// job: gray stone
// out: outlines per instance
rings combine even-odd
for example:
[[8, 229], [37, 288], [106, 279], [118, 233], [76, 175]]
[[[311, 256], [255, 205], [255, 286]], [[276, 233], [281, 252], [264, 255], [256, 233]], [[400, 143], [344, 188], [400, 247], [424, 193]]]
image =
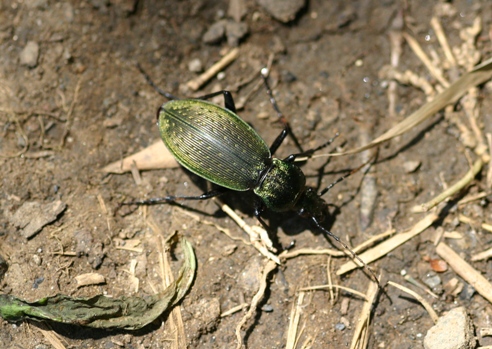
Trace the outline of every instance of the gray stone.
[[473, 324], [468, 316], [464, 307], [459, 307], [449, 311], [449, 312], [439, 318], [437, 324], [432, 327], [428, 332], [424, 340], [424, 349], [470, 349], [475, 348], [476, 341], [474, 334]]
[[266, 12], [276, 19], [282, 22], [286, 23], [294, 20], [298, 12], [305, 6], [306, 2], [305, 0], [257, 0], [258, 4], [263, 7]]

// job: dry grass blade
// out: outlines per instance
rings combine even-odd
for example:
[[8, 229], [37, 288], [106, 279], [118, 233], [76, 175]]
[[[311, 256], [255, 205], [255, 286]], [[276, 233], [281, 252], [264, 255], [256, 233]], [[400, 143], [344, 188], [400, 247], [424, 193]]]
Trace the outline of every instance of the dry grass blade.
[[357, 153], [369, 149], [405, 133], [432, 116], [447, 105], [454, 103], [466, 93], [469, 88], [482, 84], [492, 78], [492, 58], [487, 60], [462, 76], [442, 92], [437, 95], [435, 99], [425, 104], [416, 111], [407, 117], [401, 122], [378, 137], [368, 144], [364, 146], [340, 153], [322, 154], [313, 156], [312, 158], [326, 156], [339, 156]]
[[53, 331], [49, 325], [45, 323], [39, 322], [40, 323], [36, 323], [36, 326], [50, 344], [56, 349], [66, 349], [65, 345], [62, 343], [57, 334]]
[[300, 335], [302, 332], [298, 334], [298, 329], [301, 316], [303, 312], [305, 292], [300, 291], [297, 297], [297, 302], [293, 303], [290, 315], [289, 328], [288, 327], [287, 339], [285, 349], [295, 349], [297, 345]]
[[371, 316], [373, 305], [377, 297], [379, 289], [377, 282], [370, 282], [365, 297], [366, 301], [363, 306], [360, 314], [357, 318], [357, 323], [350, 348], [353, 349], [358, 349], [367, 348], [368, 341], [369, 335], [369, 327], [371, 319]]
[[437, 323], [439, 317], [432, 307], [432, 305], [427, 302], [424, 298], [417, 293], [410, 289], [394, 282], [390, 281], [389, 280], [388, 284], [397, 288], [409, 294], [413, 297], [419, 301], [429, 314], [432, 319], [434, 323]]
[[[412, 229], [407, 232], [398, 234], [392, 237], [369, 250], [359, 255], [361, 260], [368, 264], [380, 258], [420, 233], [426, 229], [437, 220], [439, 214], [431, 213], [418, 222]], [[342, 275], [358, 267], [358, 265], [353, 261], [349, 261], [340, 267], [337, 272], [337, 275]]]
[[311, 286], [302, 288], [301, 287], [300, 291], [312, 291], [316, 290], [333, 289], [339, 289], [344, 290], [344, 291], [357, 296], [365, 300], [366, 301], [368, 301], [365, 294], [362, 293], [353, 289], [346, 287], [343, 286], [330, 284], [330, 285]]
[[159, 140], [146, 148], [134, 154], [124, 158], [123, 160], [116, 161], [104, 167], [101, 171], [108, 173], [115, 173], [120, 174], [131, 171], [133, 165], [139, 170], [147, 170], [169, 168], [175, 168], [179, 166], [173, 155], [168, 151], [163, 142]]
[[481, 170], [484, 164], [483, 160], [479, 157], [475, 162], [470, 170], [466, 173], [464, 177], [454, 184], [433, 199], [426, 203], [419, 205], [414, 206], [410, 211], [414, 213], [426, 212], [436, 206], [440, 203], [461, 190], [467, 186], [475, 177]]
[[224, 212], [236, 222], [236, 224], [250, 236], [251, 244], [263, 255], [277, 264], [281, 264], [280, 263], [279, 257], [272, 253], [271, 250], [275, 251], [273, 244], [269, 237], [267, 231], [262, 227], [256, 226], [250, 226], [231, 209], [228, 205], [224, 204], [220, 204], [216, 201], [215, 201]]
[[455, 272], [472, 286], [487, 300], [492, 303], [492, 286], [488, 280], [478, 271], [475, 269], [458, 255], [457, 253], [444, 243], [440, 243], [436, 248], [436, 251], [439, 255], [442, 258], [448, 263]]
[[[303, 255], [327, 255], [335, 257], [340, 257], [348, 255], [344, 251], [329, 249], [317, 249], [304, 248], [291, 251], [284, 251], [278, 256], [282, 259], [289, 259], [297, 257]], [[395, 233], [394, 229], [390, 229], [385, 232], [372, 237], [361, 244], [351, 249], [356, 253], [365, 249], [369, 246], [373, 244], [377, 241], [385, 238]]]
[[[186, 338], [182, 316], [180, 307], [177, 306], [172, 309], [169, 319], [170, 332], [175, 334], [175, 339], [172, 344], [173, 344], [173, 348], [177, 349], [186, 348]], [[174, 280], [174, 278], [169, 261], [170, 257], [168, 252], [164, 241], [161, 236], [161, 242], [159, 252], [159, 262], [161, 270], [163, 277], [162, 283], [163, 288], [167, 288]]]
[[482, 223], [477, 222], [466, 216], [462, 214], [461, 213], [458, 217], [459, 221], [463, 223], [469, 224], [475, 226], [480, 226], [481, 228], [490, 232], [492, 232], [492, 224]]

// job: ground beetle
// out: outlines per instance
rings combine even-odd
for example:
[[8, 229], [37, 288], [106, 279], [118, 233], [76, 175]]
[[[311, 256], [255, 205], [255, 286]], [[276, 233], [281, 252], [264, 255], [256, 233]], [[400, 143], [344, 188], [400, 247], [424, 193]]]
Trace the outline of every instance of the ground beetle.
[[[333, 138], [316, 148], [304, 152], [293, 134], [287, 121], [278, 108], [267, 80], [268, 71], [265, 67], [261, 73], [272, 104], [284, 127], [282, 131], [269, 148], [265, 142], [254, 129], [237, 115], [231, 92], [224, 90], [194, 99], [178, 99], [172, 95], [159, 89], [142, 69], [140, 69], [149, 83], [160, 93], [170, 100], [160, 107], [157, 114], [158, 124], [162, 140], [179, 163], [190, 171], [221, 187], [198, 196], [169, 196], [133, 202], [128, 204], [154, 204], [187, 200], [205, 200], [222, 194], [229, 190], [238, 191], [253, 191], [257, 198], [255, 203], [254, 214], [264, 227], [269, 228], [260, 215], [266, 208], [277, 212], [296, 211], [298, 215], [309, 219], [322, 231], [333, 238], [351, 252], [352, 256], [365, 265], [363, 261], [344, 243], [336, 236], [320, 224], [328, 213], [328, 205], [321, 197], [334, 185], [353, 173], [353, 171], [337, 180], [318, 194], [315, 188], [307, 186], [305, 176], [299, 167], [294, 163], [297, 158], [309, 158], [317, 151], [332, 143]], [[282, 160], [272, 156], [289, 133], [302, 152], [290, 155]], [[205, 100], [223, 94], [225, 109]]]

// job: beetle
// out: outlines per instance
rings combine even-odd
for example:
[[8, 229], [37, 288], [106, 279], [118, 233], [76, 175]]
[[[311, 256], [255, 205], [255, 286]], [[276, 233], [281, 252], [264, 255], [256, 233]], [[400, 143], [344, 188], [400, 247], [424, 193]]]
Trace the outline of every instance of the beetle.
[[[305, 175], [295, 163], [296, 159], [308, 159], [316, 152], [330, 145], [336, 136], [315, 148], [304, 151], [293, 134], [289, 124], [278, 108], [268, 83], [268, 70], [264, 68], [261, 73], [269, 98], [284, 128], [269, 147], [254, 129], [237, 115], [233, 97], [229, 91], [223, 90], [194, 99], [178, 99], [172, 95], [159, 89], [145, 72], [139, 67], [150, 85], [169, 100], [160, 107], [157, 113], [158, 126], [163, 142], [179, 163], [193, 173], [219, 186], [219, 188], [196, 196], [169, 196], [132, 202], [127, 204], [154, 204], [175, 202], [185, 200], [206, 200], [229, 191], [252, 191], [256, 196], [254, 214], [262, 225], [268, 230], [268, 226], [261, 216], [262, 212], [266, 209], [276, 212], [296, 211], [299, 216], [309, 219], [320, 230], [334, 239], [346, 249], [367, 268], [367, 266], [349, 247], [330, 231], [321, 225], [328, 213], [328, 204], [322, 197], [336, 184], [360, 169], [362, 166], [341, 177], [318, 193], [316, 189], [306, 185]], [[280, 159], [273, 156], [287, 135], [291, 136], [301, 152]], [[223, 95], [225, 108], [219, 106], [206, 100], [219, 95]], [[377, 279], [371, 270], [372, 275]]]

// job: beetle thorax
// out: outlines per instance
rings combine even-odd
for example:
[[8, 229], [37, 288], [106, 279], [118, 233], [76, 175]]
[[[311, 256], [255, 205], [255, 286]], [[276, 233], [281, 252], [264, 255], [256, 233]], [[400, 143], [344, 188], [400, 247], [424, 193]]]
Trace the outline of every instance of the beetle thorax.
[[297, 202], [302, 195], [305, 189], [305, 177], [300, 168], [293, 164], [277, 159], [272, 159], [272, 165], [262, 174], [261, 179], [256, 188], [254, 188], [254, 193], [262, 199], [266, 207], [273, 211], [281, 212], [293, 210]]

